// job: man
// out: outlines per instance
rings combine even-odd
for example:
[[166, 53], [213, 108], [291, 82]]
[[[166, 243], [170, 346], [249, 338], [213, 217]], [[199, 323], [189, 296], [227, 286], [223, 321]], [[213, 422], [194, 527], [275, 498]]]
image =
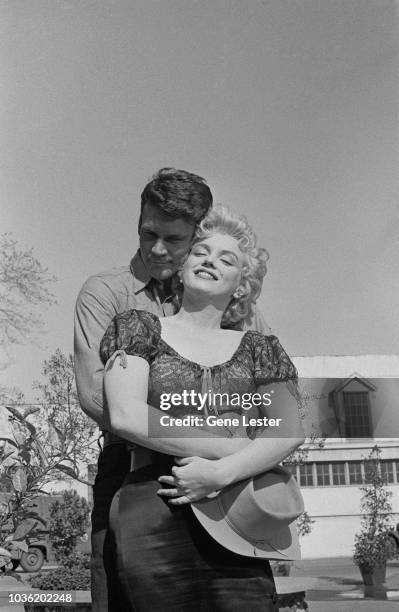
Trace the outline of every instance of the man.
[[[100, 341], [112, 318], [117, 314], [133, 308], [149, 311], [160, 316], [172, 316], [179, 308], [179, 292], [176, 273], [189, 249], [197, 226], [212, 206], [212, 194], [204, 179], [194, 174], [181, 170], [162, 168], [145, 187], [141, 196], [141, 213], [139, 221], [139, 249], [128, 267], [117, 268], [91, 277], [83, 286], [77, 300], [75, 315], [75, 369], [77, 388], [82, 409], [98, 423], [104, 434], [104, 447], [99, 456], [98, 471], [93, 491], [94, 503], [92, 518], [92, 592], [93, 612], [110, 612], [124, 609], [116, 585], [116, 569], [113, 564], [108, 533], [108, 517], [112, 498], [121, 485], [130, 467], [130, 456], [124, 441], [106, 431], [107, 425], [103, 413], [103, 394], [102, 383], [103, 367], [99, 354]], [[260, 316], [256, 314], [252, 327], [264, 333], [269, 332]]]

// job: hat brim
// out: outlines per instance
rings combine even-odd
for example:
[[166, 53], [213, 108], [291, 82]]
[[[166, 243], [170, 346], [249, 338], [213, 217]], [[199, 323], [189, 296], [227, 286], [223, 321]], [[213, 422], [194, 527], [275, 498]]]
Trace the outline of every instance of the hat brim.
[[228, 521], [221, 505], [216, 498], [206, 498], [191, 504], [193, 512], [201, 524], [206, 530], [216, 541], [227, 549], [239, 555], [255, 558], [261, 558], [279, 560], [299, 560], [301, 557], [299, 540], [295, 524], [294, 522], [283, 526], [273, 534], [273, 535], [268, 541], [254, 542], [250, 542], [243, 537], [236, 531], [231, 526]]

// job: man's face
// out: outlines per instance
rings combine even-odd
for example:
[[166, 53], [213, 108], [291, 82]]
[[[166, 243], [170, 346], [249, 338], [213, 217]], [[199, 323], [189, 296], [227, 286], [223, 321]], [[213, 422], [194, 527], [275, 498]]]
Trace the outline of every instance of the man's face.
[[160, 280], [165, 280], [174, 274], [180, 266], [189, 250], [195, 232], [195, 223], [181, 218], [173, 219], [148, 201], [142, 209], [141, 222], [139, 230], [140, 250], [142, 258], [151, 277]]

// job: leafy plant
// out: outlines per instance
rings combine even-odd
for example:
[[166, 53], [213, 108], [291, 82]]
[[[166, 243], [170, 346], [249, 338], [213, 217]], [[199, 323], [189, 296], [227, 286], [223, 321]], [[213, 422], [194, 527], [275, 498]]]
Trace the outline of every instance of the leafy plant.
[[69, 465], [68, 446], [55, 445], [54, 438], [58, 439], [58, 435], [51, 426], [46, 429], [37, 425], [37, 415], [40, 411], [40, 406], [29, 406], [22, 410], [14, 404], [4, 407], [8, 412], [9, 431], [0, 438], [0, 479], [2, 491], [0, 498], [0, 569], [5, 570], [13, 569], [13, 561], [20, 557], [21, 552], [27, 552], [28, 548], [29, 538], [39, 536], [46, 524], [37, 512], [37, 496], [49, 494], [43, 488], [55, 480], [59, 472], [68, 469], [76, 476], [75, 472]]
[[[76, 551], [65, 554], [65, 550], [68, 548], [72, 541], [69, 535], [66, 533], [66, 541], [69, 545], [58, 546], [57, 553], [57, 559], [61, 566], [56, 569], [49, 572], [42, 572], [38, 574], [30, 579], [31, 585], [42, 590], [90, 590], [90, 555]], [[63, 541], [60, 535], [59, 542]]]
[[92, 484], [82, 472], [82, 465], [85, 469], [88, 464], [95, 463], [98, 453], [98, 447], [96, 441], [97, 424], [82, 412], [79, 404], [74, 374], [74, 364], [72, 355], [65, 355], [59, 348], [43, 364], [42, 372], [45, 383], [34, 382], [34, 388], [40, 392], [41, 418], [38, 428], [46, 437], [46, 450], [49, 456], [59, 459], [57, 470], [59, 479], [71, 478], [86, 484]]
[[299, 536], [305, 536], [311, 533], [313, 523], [315, 522], [309, 515], [305, 510], [295, 521], [297, 530]]
[[35, 500], [39, 494], [44, 493], [41, 487], [46, 478], [48, 465], [41, 460], [42, 447], [39, 440], [35, 437], [36, 431], [35, 427], [29, 422], [28, 417], [37, 410], [27, 409], [22, 415], [14, 406], [8, 406], [11, 435], [0, 438], [0, 473], [3, 489], [9, 493], [2, 493], [0, 504], [0, 568], [4, 571], [13, 568], [13, 559], [18, 559], [21, 552], [28, 552], [28, 538], [37, 536], [46, 524], [36, 511], [37, 505]]
[[57, 561], [61, 562], [64, 558], [69, 556], [73, 553], [80, 538], [85, 534], [89, 521], [90, 506], [85, 498], [79, 496], [76, 491], [62, 491], [62, 500], [51, 503], [50, 508], [49, 535], [55, 554]]
[[90, 590], [90, 570], [79, 567], [60, 567], [49, 572], [41, 572], [30, 579], [30, 582], [33, 587], [43, 590], [68, 590]]
[[392, 494], [386, 487], [387, 482], [381, 470], [381, 449], [376, 445], [372, 450], [365, 463], [365, 485], [361, 487], [363, 494], [361, 503], [362, 521], [362, 531], [355, 535], [354, 563], [365, 571], [371, 571], [375, 568], [384, 566], [387, 560], [396, 556], [395, 546], [388, 536], [390, 526], [392, 508], [390, 500]]
[[88, 553], [84, 553], [79, 551], [75, 551], [68, 555], [69, 556], [64, 556], [61, 563], [63, 567], [70, 568], [74, 567], [84, 569], [90, 569], [90, 556]]

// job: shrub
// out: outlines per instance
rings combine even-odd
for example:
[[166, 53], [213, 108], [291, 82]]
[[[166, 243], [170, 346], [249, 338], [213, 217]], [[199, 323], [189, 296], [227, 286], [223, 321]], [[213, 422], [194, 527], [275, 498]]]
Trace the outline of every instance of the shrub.
[[86, 553], [78, 552], [80, 551], [74, 551], [70, 555], [60, 558], [59, 562], [62, 567], [69, 568], [86, 569], [90, 569], [90, 555]]
[[368, 533], [363, 532], [355, 535], [355, 549], [353, 558], [356, 565], [364, 570], [369, 572], [373, 571], [375, 567], [382, 567], [388, 559], [393, 559], [396, 555], [396, 545], [391, 541], [386, 532], [381, 532], [371, 537], [370, 537]]
[[296, 525], [297, 531], [299, 536], [305, 536], [311, 533], [312, 527], [315, 521], [311, 518], [307, 512], [305, 510], [296, 520]]
[[75, 552], [60, 559], [61, 567], [49, 572], [42, 572], [31, 578], [30, 581], [33, 587], [43, 590], [90, 590], [90, 555], [79, 552]]
[[396, 546], [388, 536], [392, 514], [391, 498], [392, 494], [387, 488], [386, 479], [381, 470], [381, 449], [376, 445], [370, 453], [365, 464], [365, 485], [360, 488], [363, 493], [361, 502], [362, 522], [361, 532], [355, 535], [355, 542], [353, 560], [356, 565], [366, 571], [371, 572], [375, 568], [384, 566], [387, 560], [393, 558], [396, 553]]
[[41, 572], [30, 579], [32, 587], [44, 590], [58, 590], [62, 591], [75, 590], [90, 590], [90, 570], [79, 567], [60, 567], [50, 572]]
[[57, 501], [50, 506], [49, 536], [54, 550], [57, 561], [61, 562], [63, 558], [72, 554], [79, 540], [85, 533], [86, 528], [89, 523], [89, 517], [90, 507], [85, 498], [79, 496], [76, 491], [62, 491], [62, 501]]

